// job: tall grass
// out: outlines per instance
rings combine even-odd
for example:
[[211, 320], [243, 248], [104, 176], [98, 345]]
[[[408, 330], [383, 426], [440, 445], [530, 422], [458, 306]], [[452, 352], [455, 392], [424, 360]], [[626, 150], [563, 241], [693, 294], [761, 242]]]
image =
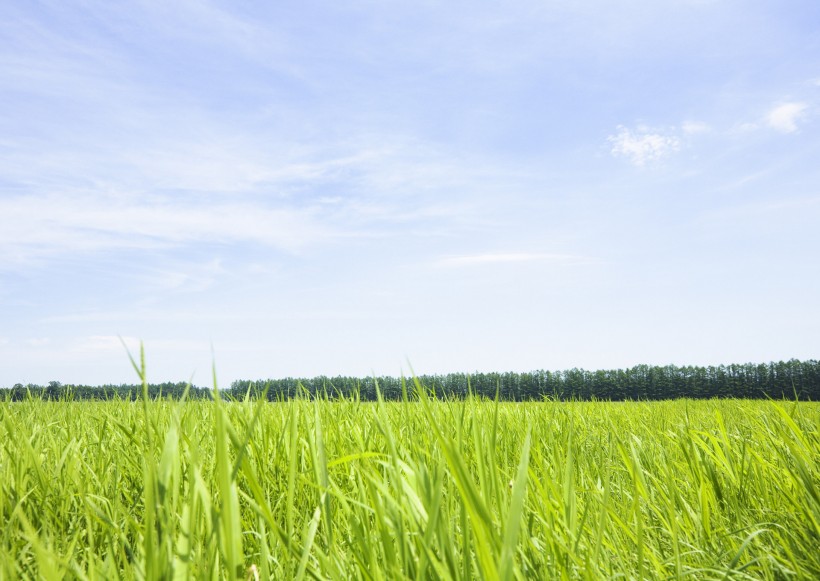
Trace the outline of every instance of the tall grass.
[[418, 397], [406, 402], [306, 399], [283, 402], [49, 402], [33, 400], [0, 405], [0, 579], [96, 579], [276, 578], [281, 579], [633, 579], [820, 579], [820, 404], [713, 400], [640, 403], [497, 403], [485, 400], [439, 401], [416, 389]]

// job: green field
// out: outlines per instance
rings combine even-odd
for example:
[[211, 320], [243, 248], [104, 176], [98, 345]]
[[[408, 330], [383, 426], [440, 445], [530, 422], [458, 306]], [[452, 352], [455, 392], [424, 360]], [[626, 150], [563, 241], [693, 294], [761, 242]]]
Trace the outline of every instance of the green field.
[[739, 578], [760, 579], [820, 579], [820, 404], [734, 400], [676, 401], [644, 403], [572, 402], [500, 403], [484, 400], [436, 401], [423, 397], [410, 402], [370, 403], [356, 401], [294, 400], [287, 402], [49, 402], [37, 400], [0, 403], [0, 578], [140, 578], [417, 579]]

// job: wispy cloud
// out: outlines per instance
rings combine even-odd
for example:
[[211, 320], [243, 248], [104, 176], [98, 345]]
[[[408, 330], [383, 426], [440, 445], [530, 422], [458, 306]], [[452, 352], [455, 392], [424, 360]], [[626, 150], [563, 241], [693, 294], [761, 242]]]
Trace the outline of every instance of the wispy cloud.
[[699, 134], [708, 133], [712, 131], [712, 127], [707, 123], [700, 121], [685, 121], [681, 126], [681, 130], [684, 135], [695, 135]]
[[677, 136], [658, 132], [644, 126], [640, 126], [634, 131], [624, 126], [619, 126], [617, 133], [608, 137], [608, 141], [612, 145], [611, 150], [612, 155], [618, 157], [625, 157], [633, 164], [639, 167], [645, 166], [649, 163], [658, 161], [672, 154], [680, 149], [680, 140]]
[[74, 255], [122, 249], [147, 249], [207, 243], [251, 242], [291, 252], [333, 236], [332, 228], [320, 219], [313, 210], [285, 207], [271, 207], [250, 201], [204, 205], [191, 201], [156, 200], [147, 202], [127, 196], [94, 196], [72, 197], [53, 195], [27, 195], [0, 198], [0, 244], [4, 249], [4, 256], [0, 260], [0, 266], [8, 262], [16, 263], [68, 254]]
[[167, 293], [194, 293], [203, 292], [214, 286], [217, 282], [231, 274], [223, 265], [223, 261], [217, 257], [204, 263], [196, 263], [192, 260], [172, 262], [159, 268], [150, 269], [139, 277], [148, 291]]
[[208, 342], [203, 340], [196, 341], [184, 340], [151, 339], [145, 340], [132, 336], [98, 335], [73, 337], [66, 342], [66, 350], [71, 353], [88, 355], [101, 354], [126, 354], [126, 349], [133, 355], [138, 355], [141, 343], [148, 349], [152, 350], [173, 351], [198, 349], [204, 351], [208, 351]]
[[579, 257], [566, 254], [536, 253], [486, 253], [481, 254], [450, 256], [444, 257], [437, 261], [436, 265], [442, 267], [462, 267], [516, 263], [545, 262], [557, 264], [577, 261]]
[[803, 102], [791, 102], [784, 103], [773, 108], [766, 116], [766, 121], [771, 128], [784, 133], [792, 133], [798, 131], [798, 121], [804, 117], [808, 105]]
[[96, 335], [77, 338], [71, 342], [70, 350], [74, 352], [113, 353], [121, 353], [125, 354], [126, 349], [133, 355], [138, 355], [141, 342], [139, 338], [128, 336], [111, 336]]

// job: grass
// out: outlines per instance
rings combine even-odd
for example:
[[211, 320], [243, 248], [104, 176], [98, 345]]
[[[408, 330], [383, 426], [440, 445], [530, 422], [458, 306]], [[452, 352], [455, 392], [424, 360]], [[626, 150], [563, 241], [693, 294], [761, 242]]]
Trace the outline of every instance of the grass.
[[592, 402], [497, 403], [485, 400], [437, 401], [421, 393], [414, 401], [399, 403], [317, 400], [218, 402], [2, 402], [0, 410], [0, 579], [228, 579], [602, 579], [818, 579], [820, 574], [820, 404], [724, 400], [623, 403]]

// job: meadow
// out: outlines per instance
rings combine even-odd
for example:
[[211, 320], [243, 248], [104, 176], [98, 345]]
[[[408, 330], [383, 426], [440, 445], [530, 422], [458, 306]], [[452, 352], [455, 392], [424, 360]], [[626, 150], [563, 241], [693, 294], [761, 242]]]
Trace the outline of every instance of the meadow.
[[808, 402], [731, 400], [679, 400], [660, 402], [500, 402], [479, 398], [435, 400], [416, 384], [405, 402], [364, 402], [355, 398], [223, 401], [156, 401], [58, 402], [35, 399], [0, 404], [0, 579], [186, 579], [190, 578], [291, 579], [818, 579], [820, 574], [820, 404]]

